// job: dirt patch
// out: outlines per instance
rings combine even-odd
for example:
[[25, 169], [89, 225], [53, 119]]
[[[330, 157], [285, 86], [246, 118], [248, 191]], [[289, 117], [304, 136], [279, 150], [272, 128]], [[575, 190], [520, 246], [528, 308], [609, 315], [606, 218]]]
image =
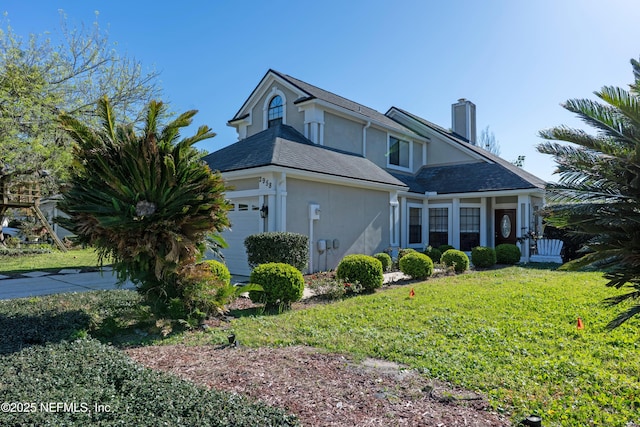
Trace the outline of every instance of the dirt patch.
[[487, 403], [482, 396], [427, 379], [416, 372], [391, 362], [371, 359], [358, 362], [344, 355], [321, 352], [316, 349], [301, 346], [282, 348], [256, 348], [200, 346], [152, 346], [125, 350], [130, 357], [151, 368], [170, 372], [190, 381], [219, 390], [233, 391], [284, 409], [299, 416], [304, 426], [511, 426], [505, 416], [491, 412]]

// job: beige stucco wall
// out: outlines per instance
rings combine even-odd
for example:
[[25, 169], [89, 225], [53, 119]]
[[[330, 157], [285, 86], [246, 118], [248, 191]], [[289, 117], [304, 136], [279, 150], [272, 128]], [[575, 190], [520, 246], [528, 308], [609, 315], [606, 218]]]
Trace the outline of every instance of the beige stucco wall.
[[304, 124], [304, 118], [303, 113], [299, 112], [297, 107], [294, 105], [294, 101], [299, 97], [294, 93], [281, 85], [274, 83], [266, 90], [265, 94], [261, 97], [253, 108], [251, 113], [252, 119], [252, 124], [247, 129], [247, 137], [262, 131], [266, 128], [264, 121], [264, 112], [265, 100], [270, 100], [275, 94], [271, 89], [275, 87], [284, 94], [285, 98], [283, 100], [286, 104], [286, 108], [285, 112], [286, 116], [285, 123], [293, 127], [300, 132], [304, 134], [303, 122]]
[[383, 168], [387, 168], [387, 132], [376, 128], [371, 127], [367, 129], [366, 157], [375, 164]]
[[[309, 235], [309, 204], [314, 203], [321, 205], [320, 219], [313, 221], [313, 257], [314, 271], [336, 268], [339, 261], [345, 254], [360, 253], [371, 255], [389, 247], [389, 192], [327, 184], [291, 178], [287, 180], [287, 231]], [[316, 242], [321, 239], [326, 240], [339, 239], [340, 247], [325, 254], [318, 254]]]
[[248, 190], [257, 189], [259, 186], [257, 177], [252, 178], [239, 179], [231, 180], [227, 180], [226, 183], [230, 187], [230, 191], [235, 191]]
[[362, 154], [362, 148], [363, 124], [329, 113], [325, 111], [324, 116], [324, 146], [335, 148], [358, 154]]
[[448, 164], [474, 162], [479, 160], [473, 158], [472, 156], [464, 152], [457, 146], [453, 146], [434, 134], [431, 139], [431, 143], [428, 145], [427, 152], [427, 162], [429, 165]]

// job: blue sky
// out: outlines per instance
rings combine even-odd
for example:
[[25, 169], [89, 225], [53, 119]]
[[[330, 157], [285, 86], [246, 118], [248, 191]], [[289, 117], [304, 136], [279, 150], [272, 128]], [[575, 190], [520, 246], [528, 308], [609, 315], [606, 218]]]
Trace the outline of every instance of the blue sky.
[[1, 0], [0, 11], [5, 12], [15, 32], [24, 35], [59, 29], [59, 8], [64, 10], [71, 25], [92, 24], [97, 10], [101, 27], [108, 30], [110, 42], [117, 42], [117, 50], [141, 61], [144, 66], [160, 71], [164, 97], [177, 112], [198, 108], [195, 124], [208, 124], [218, 135], [200, 147], [212, 152], [238, 140], [234, 130], [226, 125], [270, 67], [385, 113], [390, 106], [400, 107], [444, 127], [450, 127], [452, 103], [463, 96], [477, 104], [478, 132], [488, 125], [500, 144], [502, 156], [509, 161], [525, 154], [525, 169], [547, 180], [556, 180], [552, 158], [536, 153], [538, 130], [561, 124], [578, 127], [582, 124], [559, 105], [567, 99], [593, 97], [592, 93], [605, 85], [626, 86], [633, 81], [629, 59], [640, 57], [640, 3], [634, 0], [487, 0], [414, 0], [232, 1], [216, 0], [200, 1], [118, 0], [103, 1]]

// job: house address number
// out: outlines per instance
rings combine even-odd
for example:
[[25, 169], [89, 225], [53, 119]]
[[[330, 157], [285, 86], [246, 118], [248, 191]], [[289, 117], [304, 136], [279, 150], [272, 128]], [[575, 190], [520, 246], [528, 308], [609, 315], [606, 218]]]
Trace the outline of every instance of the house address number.
[[272, 181], [264, 177], [260, 177], [259, 179], [259, 183], [261, 187], [271, 189], [272, 187]]

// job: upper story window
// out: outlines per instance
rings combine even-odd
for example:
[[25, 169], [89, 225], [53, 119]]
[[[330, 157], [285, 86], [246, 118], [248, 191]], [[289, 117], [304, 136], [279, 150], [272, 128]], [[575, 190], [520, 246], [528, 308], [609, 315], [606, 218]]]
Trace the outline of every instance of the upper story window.
[[269, 104], [268, 111], [268, 126], [269, 128], [278, 124], [282, 124], [283, 120], [283, 104], [281, 96], [277, 95], [271, 99]]
[[410, 169], [410, 143], [407, 141], [401, 140], [393, 136], [389, 136], [388, 157], [388, 162], [389, 166], [394, 167], [406, 169]]

